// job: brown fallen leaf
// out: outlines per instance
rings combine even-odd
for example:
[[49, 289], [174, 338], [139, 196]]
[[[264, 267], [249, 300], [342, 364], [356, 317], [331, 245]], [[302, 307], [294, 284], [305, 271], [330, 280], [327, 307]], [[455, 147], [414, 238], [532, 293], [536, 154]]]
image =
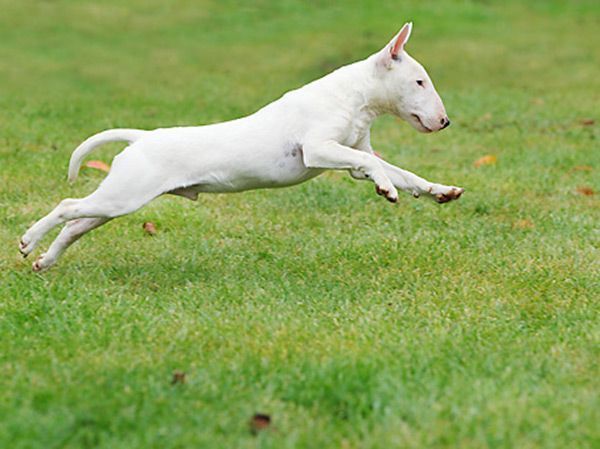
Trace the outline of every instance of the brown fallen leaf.
[[177, 384], [181, 384], [185, 383], [185, 378], [186, 374], [184, 372], [180, 371], [174, 371], [173, 374], [171, 384], [173, 385]]
[[104, 162], [103, 161], [95, 160], [90, 160], [92, 161], [87, 161], [84, 165], [85, 167], [90, 168], [97, 169], [105, 172], [109, 172], [110, 168], [110, 166]]
[[513, 223], [513, 228], [520, 229], [531, 229], [535, 227], [534, 223], [530, 220], [528, 219], [520, 219]]
[[144, 222], [143, 224], [143, 228], [146, 233], [152, 236], [156, 235], [157, 231], [155, 224], [151, 222]]
[[587, 186], [580, 186], [576, 189], [578, 193], [587, 196], [593, 196], [595, 193], [593, 189], [591, 187]]
[[593, 119], [583, 119], [580, 121], [581, 125], [586, 126], [591, 126], [595, 124], [595, 120]]
[[255, 413], [252, 417], [250, 421], [250, 429], [253, 434], [257, 434], [257, 433], [266, 429], [271, 425], [271, 419], [270, 415], [261, 413]]
[[593, 170], [593, 168], [591, 166], [587, 165], [580, 165], [572, 168], [573, 171], [584, 171], [588, 172]]
[[474, 163], [474, 167], [478, 168], [484, 165], [492, 165], [496, 164], [498, 158], [494, 155], [487, 155], [477, 159]]
[[531, 103], [537, 105], [544, 105], [545, 102], [543, 98], [536, 97], [538, 98], [533, 98], [531, 99]]

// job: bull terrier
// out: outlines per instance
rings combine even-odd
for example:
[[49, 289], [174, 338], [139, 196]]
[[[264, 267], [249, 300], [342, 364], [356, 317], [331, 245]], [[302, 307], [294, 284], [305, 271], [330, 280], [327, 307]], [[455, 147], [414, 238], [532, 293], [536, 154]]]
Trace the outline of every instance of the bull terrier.
[[413, 23], [407, 23], [383, 49], [365, 59], [343, 67], [296, 90], [291, 91], [251, 115], [231, 121], [203, 126], [163, 128], [154, 130], [122, 129], [106, 130], [85, 140], [72, 154], [68, 171], [70, 182], [76, 179], [82, 159], [95, 148], [107, 142], [124, 141], [130, 143], [114, 160], [108, 175], [93, 193], [81, 199], [64, 199], [52, 211], [29, 228], [20, 241], [19, 249], [24, 256], [30, 254], [48, 231], [60, 224], [67, 223], [47, 251], [33, 263], [33, 271], [40, 271], [53, 265], [68, 247], [85, 233], [117, 217], [134, 212], [158, 196], [168, 193], [196, 200], [199, 193], [236, 192], [253, 189], [291, 186], [309, 180], [328, 170], [347, 170], [354, 179], [373, 181], [377, 192], [391, 202], [397, 202], [399, 189], [417, 197], [424, 195], [442, 203], [459, 198], [465, 189], [430, 182], [412, 173], [386, 162], [375, 154], [370, 142], [370, 128], [375, 118], [386, 113], [396, 115], [424, 134], [439, 131], [450, 125], [443, 103], [425, 69], [404, 50], [411, 33]]

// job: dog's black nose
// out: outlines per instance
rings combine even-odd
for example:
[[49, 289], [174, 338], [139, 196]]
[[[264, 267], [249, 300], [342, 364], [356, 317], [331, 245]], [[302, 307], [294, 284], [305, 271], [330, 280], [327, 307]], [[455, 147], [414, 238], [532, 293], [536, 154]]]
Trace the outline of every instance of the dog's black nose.
[[444, 129], [449, 126], [451, 122], [450, 121], [447, 117], [445, 117], [441, 119], [440, 122], [442, 126], [441, 129]]

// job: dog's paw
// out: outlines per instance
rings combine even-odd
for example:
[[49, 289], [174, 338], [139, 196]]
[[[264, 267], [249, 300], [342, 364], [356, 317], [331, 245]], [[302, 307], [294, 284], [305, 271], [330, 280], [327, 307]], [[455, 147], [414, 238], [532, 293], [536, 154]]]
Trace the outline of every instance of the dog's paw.
[[448, 191], [444, 193], [439, 193], [435, 195], [435, 200], [440, 204], [448, 202], [460, 198], [465, 189], [456, 187], [452, 187], [451, 190]]
[[464, 192], [464, 188], [461, 188], [453, 186], [444, 186], [438, 185], [430, 188], [428, 192], [432, 198], [438, 203], [442, 204], [450, 201], [458, 199]]
[[395, 204], [398, 200], [398, 193], [394, 186], [392, 185], [383, 187], [378, 185], [376, 185], [376, 190], [377, 194], [383, 196], [389, 201]]
[[34, 250], [36, 242], [30, 239], [26, 236], [23, 236], [20, 241], [19, 244], [19, 250], [23, 257], [26, 257]]
[[42, 254], [36, 259], [32, 265], [32, 270], [35, 272], [40, 272], [46, 269], [52, 265], [54, 261], [50, 260], [50, 258], [46, 257], [46, 254]]

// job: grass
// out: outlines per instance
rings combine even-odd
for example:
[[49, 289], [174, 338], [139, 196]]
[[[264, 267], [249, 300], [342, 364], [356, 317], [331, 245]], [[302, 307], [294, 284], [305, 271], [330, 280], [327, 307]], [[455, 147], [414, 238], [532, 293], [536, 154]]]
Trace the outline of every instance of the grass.
[[[600, 9], [595, 1], [299, 2], [72, 1], [0, 1], [0, 295], [0, 447], [23, 448], [394, 448], [591, 448], [600, 445], [598, 387], [599, 213], [598, 68], [597, 29]], [[461, 201], [441, 206], [406, 196], [394, 207], [375, 195], [373, 186], [334, 172], [295, 188], [201, 197], [198, 205], [179, 198], [161, 198], [134, 215], [122, 218], [83, 238], [52, 270], [37, 276], [17, 253], [17, 240], [27, 227], [64, 197], [82, 196], [94, 189], [104, 174], [85, 168], [74, 187], [65, 183], [68, 157], [79, 141], [102, 129], [119, 126], [147, 128], [216, 122], [247, 114], [288, 90], [381, 48], [406, 19], [416, 22], [409, 51], [429, 69], [454, 124], [445, 132], [425, 137], [389, 116], [378, 121], [373, 132], [374, 145], [388, 160], [433, 180], [468, 188]], [[271, 415], [273, 428], [252, 436], [246, 423], [256, 411]], [[109, 162], [120, 146], [107, 146], [92, 156]], [[476, 168], [472, 162], [487, 154], [497, 156], [497, 163]], [[144, 221], [155, 222], [159, 233], [152, 238], [142, 231]], [[186, 372], [186, 383], [170, 385], [175, 370]], [[580, 187], [591, 188], [595, 195], [577, 193]]]

